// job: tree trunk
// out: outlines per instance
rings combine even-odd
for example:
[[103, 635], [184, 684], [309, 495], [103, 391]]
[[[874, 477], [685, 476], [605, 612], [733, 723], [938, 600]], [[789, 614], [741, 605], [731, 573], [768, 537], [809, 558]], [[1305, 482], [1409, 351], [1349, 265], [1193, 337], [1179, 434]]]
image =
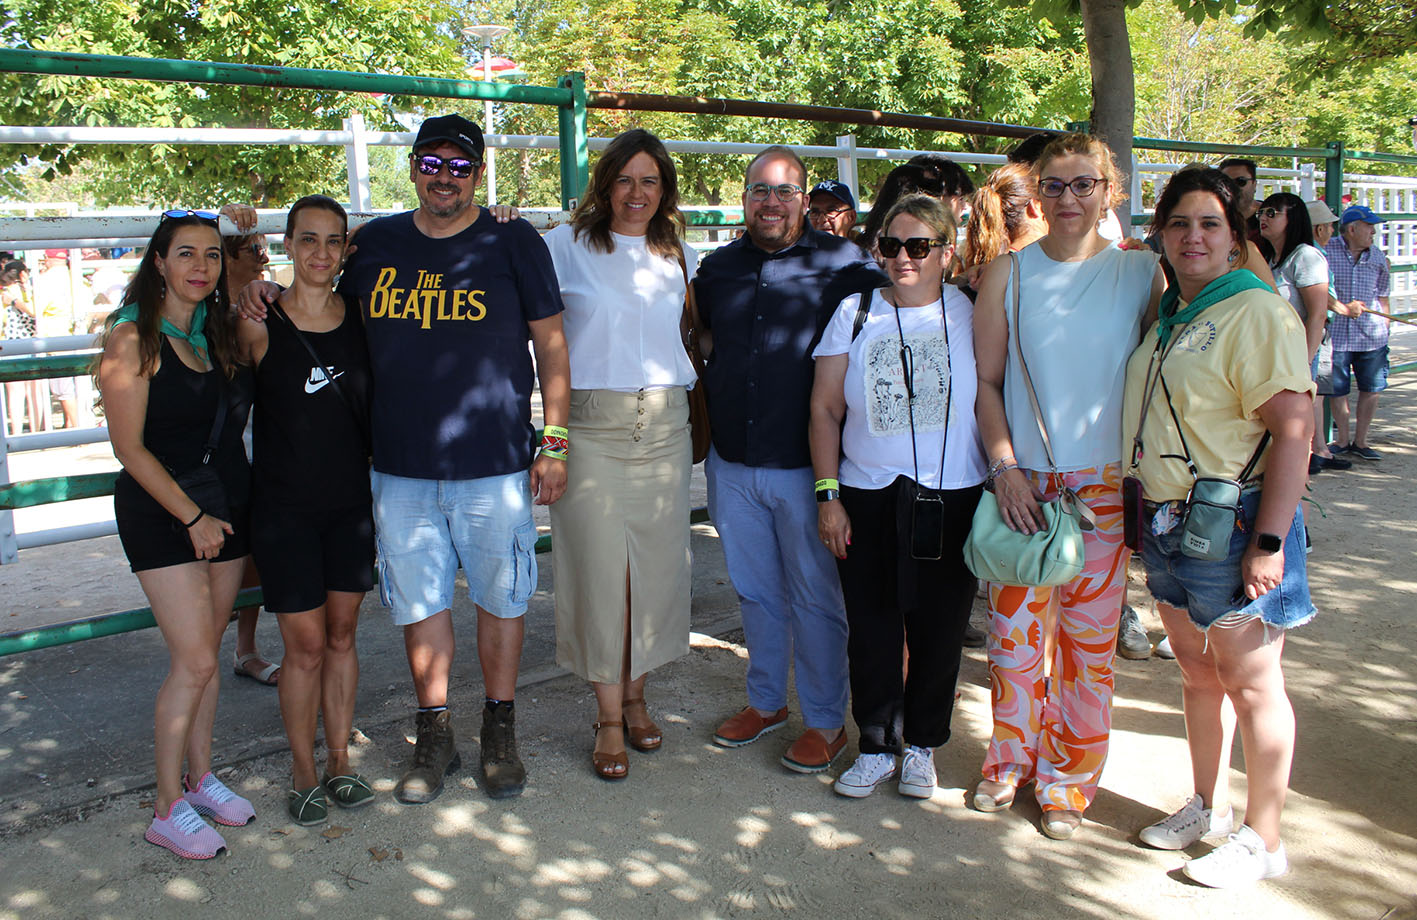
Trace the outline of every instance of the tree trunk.
[[[1135, 91], [1133, 67], [1127, 23], [1125, 0], [1081, 0], [1081, 11], [1090, 61], [1093, 105], [1090, 122], [1092, 133], [1105, 141], [1115, 153], [1118, 167], [1126, 174], [1127, 187], [1119, 191], [1128, 193], [1130, 186], [1135, 109]], [[1140, 207], [1141, 202], [1123, 201], [1115, 209], [1125, 233], [1131, 234], [1131, 207]]]

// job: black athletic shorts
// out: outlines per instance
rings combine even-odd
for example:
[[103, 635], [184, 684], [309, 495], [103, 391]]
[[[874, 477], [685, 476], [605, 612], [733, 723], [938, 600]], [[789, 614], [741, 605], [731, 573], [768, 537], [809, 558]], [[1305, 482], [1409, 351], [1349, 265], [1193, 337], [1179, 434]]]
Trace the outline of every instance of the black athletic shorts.
[[[186, 529], [139, 485], [128, 476], [120, 476], [114, 492], [115, 517], [120, 540], [133, 573], [199, 561]], [[250, 533], [246, 509], [240, 505], [231, 509], [231, 524], [235, 532], [228, 534], [219, 555], [207, 561], [216, 562], [231, 561], [246, 556], [250, 551]]]
[[265, 608], [274, 613], [295, 613], [315, 609], [325, 603], [327, 591], [368, 592], [374, 585], [375, 546], [371, 505], [366, 504], [330, 511], [256, 505], [251, 514], [252, 551], [261, 577]]

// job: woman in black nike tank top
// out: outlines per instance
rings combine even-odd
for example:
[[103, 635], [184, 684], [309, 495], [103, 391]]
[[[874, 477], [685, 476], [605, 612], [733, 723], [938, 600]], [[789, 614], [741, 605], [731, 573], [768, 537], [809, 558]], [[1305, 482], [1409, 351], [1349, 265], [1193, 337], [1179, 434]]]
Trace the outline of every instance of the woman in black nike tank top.
[[[246, 512], [251, 484], [241, 437], [250, 403], [250, 372], [237, 366], [225, 286], [222, 246], [215, 214], [177, 210], [165, 213], [117, 310], [108, 318], [97, 373], [112, 447], [123, 468], [115, 486], [115, 514], [123, 547], [145, 593], [170, 654], [169, 671], [157, 695], [154, 712], [157, 791], [154, 816], [144, 838], [185, 858], [208, 859], [224, 848], [224, 840], [201, 816], [225, 825], [243, 825], [254, 817], [250, 803], [228, 790], [210, 771], [212, 730], [219, 686], [218, 651], [231, 613], [248, 550]], [[202, 487], [190, 478], [197, 471], [209, 481]]]
[[[345, 250], [347, 221], [343, 207], [326, 196], [306, 196], [289, 213], [284, 243], [294, 267], [294, 282], [271, 308], [264, 323], [240, 320], [237, 331], [242, 357], [256, 368], [256, 409], [254, 418], [252, 540], [267, 610], [277, 614], [285, 649], [278, 695], [293, 760], [288, 812], [297, 824], [316, 824], [326, 820], [330, 800], [345, 808], [371, 803], [373, 789], [351, 766], [348, 754], [358, 674], [355, 635], [360, 604], [373, 583], [374, 543], [369, 477], [369, 422], [370, 370], [359, 308], [331, 290]], [[318, 717], [323, 712], [327, 758], [323, 775], [316, 775], [314, 748]]]

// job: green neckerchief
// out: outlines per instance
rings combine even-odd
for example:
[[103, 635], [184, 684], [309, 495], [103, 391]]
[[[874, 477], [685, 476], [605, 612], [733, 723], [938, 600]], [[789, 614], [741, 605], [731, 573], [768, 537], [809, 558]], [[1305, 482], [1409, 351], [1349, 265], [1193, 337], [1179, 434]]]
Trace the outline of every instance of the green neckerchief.
[[1183, 309], [1177, 310], [1180, 298], [1178, 286], [1169, 286], [1160, 299], [1158, 336], [1160, 348], [1165, 349], [1173, 329], [1184, 327], [1210, 306], [1246, 290], [1254, 289], [1273, 290], [1247, 269], [1238, 269], [1227, 273], [1212, 281]]
[[[208, 344], [205, 334], [205, 326], [207, 315], [207, 303], [204, 299], [197, 306], [192, 316], [189, 331], [184, 332], [166, 318], [161, 319], [161, 330], [163, 334], [187, 341], [192, 348], [205, 360], [209, 360], [208, 351]], [[126, 322], [137, 322], [139, 310], [137, 304], [126, 304], [118, 310], [114, 326]]]

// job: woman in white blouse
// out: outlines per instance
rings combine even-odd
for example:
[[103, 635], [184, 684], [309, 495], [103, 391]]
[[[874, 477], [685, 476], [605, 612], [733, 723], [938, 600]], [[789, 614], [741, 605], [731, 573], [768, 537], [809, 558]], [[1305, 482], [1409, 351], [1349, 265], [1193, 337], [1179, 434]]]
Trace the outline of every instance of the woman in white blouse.
[[552, 508], [558, 663], [590, 681], [598, 699], [592, 766], [601, 778], [618, 781], [628, 774], [626, 743], [644, 753], [660, 748], [663, 737], [644, 704], [646, 673], [688, 652], [690, 596], [689, 479], [692, 464], [687, 391], [697, 380], [680, 337], [687, 283], [696, 266], [696, 253], [684, 243], [675, 167], [662, 143], [652, 133], [637, 128], [615, 137], [595, 166], [586, 195], [567, 224], [546, 234], [560, 284], [572, 375], [567, 492]]

